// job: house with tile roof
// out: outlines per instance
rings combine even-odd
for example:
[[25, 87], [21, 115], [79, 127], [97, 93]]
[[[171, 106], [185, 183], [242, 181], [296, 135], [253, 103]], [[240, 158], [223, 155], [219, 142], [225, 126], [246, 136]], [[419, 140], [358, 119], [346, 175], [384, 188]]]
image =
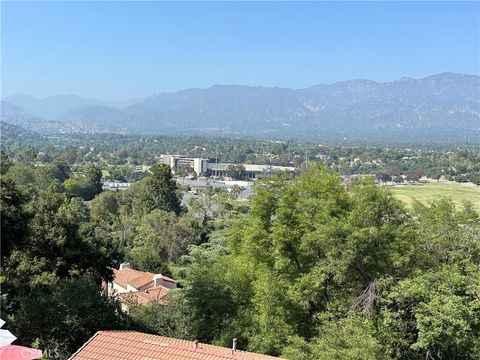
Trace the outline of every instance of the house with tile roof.
[[109, 295], [119, 297], [124, 305], [124, 309], [127, 310], [129, 306], [142, 305], [155, 300], [161, 304], [165, 304], [167, 295], [171, 290], [176, 288], [176, 281], [170, 277], [160, 274], [155, 274], [132, 269], [129, 263], [122, 263], [118, 269], [112, 269], [113, 273], [113, 280], [107, 287]]
[[219, 347], [194, 341], [182, 340], [160, 336], [131, 331], [99, 331], [91, 338], [75, 353], [68, 359], [73, 360], [188, 360], [224, 360], [228, 359], [241, 360], [275, 360], [280, 358], [249, 352], [242, 351], [236, 349], [236, 339], [234, 339], [232, 348]]

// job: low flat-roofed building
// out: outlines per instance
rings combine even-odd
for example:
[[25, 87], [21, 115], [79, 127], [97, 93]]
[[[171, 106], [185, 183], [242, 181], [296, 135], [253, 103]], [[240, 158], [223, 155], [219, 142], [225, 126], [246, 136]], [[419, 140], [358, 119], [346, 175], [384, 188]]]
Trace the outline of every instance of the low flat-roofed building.
[[132, 184], [128, 183], [110, 182], [104, 182], [102, 185], [102, 190], [110, 190], [114, 191], [123, 190], [127, 190], [130, 186]]
[[132, 331], [99, 331], [91, 338], [75, 353], [68, 359], [73, 360], [139, 360], [144, 359], [193, 360], [222, 360], [226, 359], [249, 360], [274, 360], [280, 358], [249, 352], [242, 351], [236, 349], [236, 339], [232, 340], [234, 345], [230, 348], [215, 346], [194, 341], [182, 340], [155, 335]]
[[[278, 171], [285, 172], [295, 172], [295, 167], [277, 166], [272, 165], [250, 164], [242, 164], [245, 170], [246, 178], [251, 179], [255, 179], [264, 176], [268, 176]], [[235, 166], [235, 164], [227, 163], [208, 163], [207, 167], [211, 175], [214, 176], [227, 177], [228, 167], [231, 166]]]

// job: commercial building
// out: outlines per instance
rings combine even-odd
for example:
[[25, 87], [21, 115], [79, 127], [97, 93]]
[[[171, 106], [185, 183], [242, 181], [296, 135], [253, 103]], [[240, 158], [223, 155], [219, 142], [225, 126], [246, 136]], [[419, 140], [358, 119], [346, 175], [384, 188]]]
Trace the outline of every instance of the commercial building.
[[261, 177], [269, 176], [278, 171], [287, 172], [294, 172], [296, 168], [292, 167], [267, 165], [246, 164], [218, 163], [214, 160], [202, 158], [194, 158], [181, 155], [160, 155], [161, 162], [170, 166], [174, 174], [178, 174], [180, 173], [187, 174], [193, 172], [198, 176], [203, 175], [208, 175], [222, 177], [229, 177], [229, 167], [234, 166], [238, 168], [241, 167], [243, 171], [243, 178], [252, 180]]
[[[291, 167], [267, 165], [247, 164], [243, 164], [244, 172], [244, 178], [250, 179], [252, 180], [257, 178], [269, 176], [273, 175], [276, 171], [287, 172], [294, 172], [296, 168]], [[227, 163], [208, 163], [207, 166], [210, 175], [215, 176], [223, 177], [227, 177], [229, 172], [228, 169], [231, 166], [235, 166], [235, 164]]]
[[177, 174], [182, 168], [188, 172], [192, 171], [196, 173], [197, 176], [202, 175], [207, 173], [207, 169], [208, 159], [187, 157], [182, 155], [161, 155], [160, 158], [162, 163], [166, 164], [170, 166], [174, 174]]

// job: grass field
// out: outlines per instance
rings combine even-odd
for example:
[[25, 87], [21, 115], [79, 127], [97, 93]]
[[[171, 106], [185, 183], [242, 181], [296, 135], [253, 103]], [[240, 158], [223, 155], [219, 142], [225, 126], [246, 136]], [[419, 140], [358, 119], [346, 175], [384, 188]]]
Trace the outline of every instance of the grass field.
[[480, 211], [480, 187], [466, 186], [461, 184], [449, 183], [426, 183], [424, 184], [393, 186], [389, 187], [395, 195], [409, 206], [410, 206], [414, 198], [415, 199], [426, 204], [427, 204], [436, 199], [447, 198], [452, 200], [456, 205], [461, 207], [463, 201], [468, 200], [472, 202], [474, 207], [477, 211]]

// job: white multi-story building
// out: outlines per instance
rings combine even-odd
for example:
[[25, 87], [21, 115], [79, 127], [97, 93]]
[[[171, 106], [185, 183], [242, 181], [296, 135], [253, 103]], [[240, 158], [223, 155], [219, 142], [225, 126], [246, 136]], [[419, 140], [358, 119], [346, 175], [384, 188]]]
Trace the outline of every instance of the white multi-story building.
[[207, 173], [207, 169], [208, 159], [200, 158], [196, 158], [188, 157], [180, 155], [161, 155], [161, 159], [162, 163], [169, 165], [171, 168], [174, 175], [178, 170], [181, 167], [191, 168], [198, 176]]

